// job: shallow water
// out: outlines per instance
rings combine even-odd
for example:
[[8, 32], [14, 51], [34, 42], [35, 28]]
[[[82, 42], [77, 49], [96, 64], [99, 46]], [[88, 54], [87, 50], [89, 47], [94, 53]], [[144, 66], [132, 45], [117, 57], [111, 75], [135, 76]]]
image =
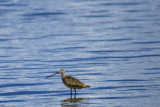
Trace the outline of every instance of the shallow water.
[[[141, 107], [145, 106], [152, 107], [158, 107], [160, 104], [159, 100], [160, 98], [160, 44], [160, 13], [160, 2], [157, 0], [115, 0], [113, 1], [105, 0], [48, 0], [44, 1], [36, 0], [0, 0], [0, 84], [0, 106], [5, 107], [20, 107], [24, 106], [33, 107], [93, 107]], [[70, 90], [63, 85], [60, 75], [47, 79], [43, 78], [56, 72], [61, 68], [65, 68], [67, 75], [75, 77], [79, 79], [83, 82], [91, 86], [91, 88], [77, 90], [77, 94], [76, 98], [70, 98]]]

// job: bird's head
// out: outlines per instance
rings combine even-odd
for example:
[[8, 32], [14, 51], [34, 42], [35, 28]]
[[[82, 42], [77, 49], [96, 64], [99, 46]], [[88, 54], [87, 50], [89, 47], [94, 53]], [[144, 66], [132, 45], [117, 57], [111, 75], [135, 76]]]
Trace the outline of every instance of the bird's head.
[[47, 77], [46, 78], [46, 79], [53, 76], [57, 74], [63, 74], [64, 75], [65, 74], [65, 70], [63, 68], [58, 71], [58, 72], [51, 75]]
[[58, 73], [63, 74], [65, 73], [65, 70], [63, 68], [59, 70]]

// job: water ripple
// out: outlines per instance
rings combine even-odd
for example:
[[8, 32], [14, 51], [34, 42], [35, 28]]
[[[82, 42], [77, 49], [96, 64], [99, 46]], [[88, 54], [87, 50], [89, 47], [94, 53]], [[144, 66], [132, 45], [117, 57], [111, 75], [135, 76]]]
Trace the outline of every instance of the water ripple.
[[[50, 84], [48, 83], [15, 83], [17, 84], [13, 83], [8, 83], [10, 84], [0, 84], [1, 89], [2, 88], [9, 87], [16, 87], [19, 86], [17, 87], [22, 86], [24, 87], [25, 86], [30, 86], [41, 85]], [[10, 77], [10, 79], [11, 79], [11, 78]]]
[[126, 89], [131, 88], [145, 88], [147, 86], [140, 85], [137, 85], [133, 86], [111, 86], [107, 87], [109, 86], [105, 87], [100, 87], [92, 88], [98, 90], [102, 90], [109, 89], [107, 90], [112, 89], [110, 90], [115, 89], [124, 89], [128, 88]]
[[142, 98], [151, 97], [148, 95], [144, 96], [126, 96], [122, 97], [124, 96], [120, 97], [99, 97], [95, 99], [131, 99]]
[[136, 5], [141, 5], [145, 3], [135, 2], [114, 2], [116, 3], [112, 2], [114, 3], [104, 3], [99, 5], [110, 6], [136, 6], [134, 5], [138, 6]]
[[140, 81], [138, 82], [143, 81], [147, 81], [149, 80], [139, 79], [126, 79], [120, 80], [116, 79], [118, 80], [106, 80], [106, 82], [135, 82]]
[[143, 69], [146, 70], [160, 70], [160, 68], [146, 68], [148, 69]]
[[0, 93], [0, 96], [7, 96], [20, 95], [26, 95], [39, 94], [46, 94], [53, 93], [62, 92], [60, 91], [19, 91], [15, 92], [12, 92]]
[[160, 41], [150, 41], [146, 42], [131, 42], [134, 44], [155, 44], [160, 43]]
[[107, 40], [102, 39], [90, 40], [82, 40], [82, 42], [98, 42], [109, 41], [118, 42], [121, 41], [119, 42], [124, 41], [129, 41], [134, 39], [130, 38], [126, 38], [120, 39], [122, 38], [117, 38], [115, 39], [105, 39]]
[[40, 16], [44, 16], [57, 15], [63, 15], [67, 13], [61, 12], [40, 12], [38, 13], [30, 13], [22, 15], [24, 16], [29, 16], [31, 17], [38, 16], [36, 17]]
[[4, 101], [0, 100], [0, 103], [5, 103], [16, 102], [14, 103], [19, 102], [25, 102], [27, 100], [2, 100]]
[[0, 4], [0, 6], [13, 7], [23, 7], [27, 5], [23, 4], [9, 3], [11, 4]]

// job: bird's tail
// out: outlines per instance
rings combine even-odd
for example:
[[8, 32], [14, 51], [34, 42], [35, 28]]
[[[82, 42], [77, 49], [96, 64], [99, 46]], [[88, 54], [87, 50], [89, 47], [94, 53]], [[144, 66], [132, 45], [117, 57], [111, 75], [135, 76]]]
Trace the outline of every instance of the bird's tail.
[[89, 85], [85, 85], [85, 88], [89, 88], [90, 86]]

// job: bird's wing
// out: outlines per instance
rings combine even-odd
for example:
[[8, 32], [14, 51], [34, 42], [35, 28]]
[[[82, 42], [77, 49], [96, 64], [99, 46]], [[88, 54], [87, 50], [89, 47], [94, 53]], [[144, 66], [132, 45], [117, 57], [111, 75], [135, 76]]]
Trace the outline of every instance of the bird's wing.
[[69, 76], [66, 76], [65, 78], [65, 82], [69, 85], [78, 87], [82, 87], [86, 84], [84, 84], [77, 79], [73, 77]]

